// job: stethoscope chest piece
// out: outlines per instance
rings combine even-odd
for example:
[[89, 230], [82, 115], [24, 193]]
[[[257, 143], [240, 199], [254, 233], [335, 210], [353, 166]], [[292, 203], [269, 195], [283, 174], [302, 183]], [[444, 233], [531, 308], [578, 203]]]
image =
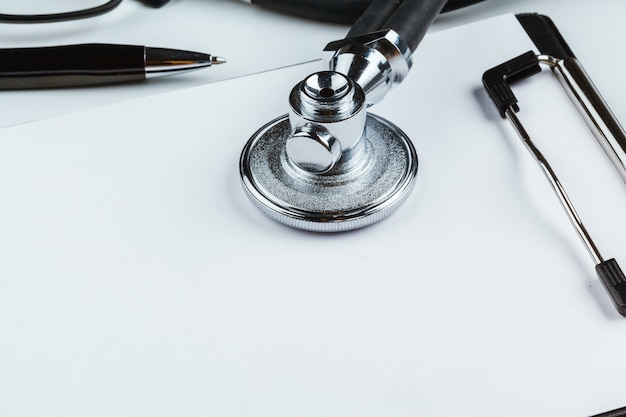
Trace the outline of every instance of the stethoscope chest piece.
[[357, 229], [379, 221], [394, 211], [406, 199], [414, 185], [418, 164], [416, 152], [410, 140], [397, 126], [382, 118], [368, 113], [367, 108], [382, 99], [388, 90], [403, 80], [412, 64], [410, 51], [394, 31], [385, 30], [331, 43], [324, 50], [328, 53], [327, 70], [311, 74], [295, 86], [289, 96], [290, 113], [268, 123], [255, 133], [243, 149], [240, 161], [240, 174], [246, 192], [258, 208], [275, 220], [293, 227], [312, 231], [335, 232]]
[[245, 191], [256, 206], [263, 212], [275, 220], [295, 228], [321, 232], [338, 232], [360, 228], [381, 220], [394, 211], [404, 201], [414, 186], [418, 165], [417, 154], [411, 142], [401, 130], [387, 120], [367, 113], [364, 132], [357, 147], [343, 154], [329, 170], [324, 172], [313, 172], [300, 166], [288, 156], [288, 142], [293, 139], [293, 131], [288, 114], [270, 122], [255, 133], [244, 147], [240, 161], [240, 174]]

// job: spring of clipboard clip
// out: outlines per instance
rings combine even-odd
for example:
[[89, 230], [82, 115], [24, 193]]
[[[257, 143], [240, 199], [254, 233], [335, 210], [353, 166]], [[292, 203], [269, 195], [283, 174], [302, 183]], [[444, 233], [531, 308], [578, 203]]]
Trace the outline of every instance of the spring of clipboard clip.
[[508, 119], [520, 138], [539, 165], [552, 186], [575, 229], [596, 265], [597, 275], [607, 291], [619, 313], [626, 318], [626, 278], [615, 258], [605, 260], [590, 236], [554, 171], [544, 156], [532, 141], [516, 114], [519, 110], [517, 100], [510, 87], [510, 83], [529, 77], [542, 71], [539, 63], [548, 65], [557, 76], [585, 119], [622, 178], [626, 183], [626, 168], [624, 164], [626, 160], [626, 134], [576, 59], [572, 58], [559, 59], [549, 55], [537, 55], [532, 50], [483, 73], [483, 84], [500, 113], [501, 117]]

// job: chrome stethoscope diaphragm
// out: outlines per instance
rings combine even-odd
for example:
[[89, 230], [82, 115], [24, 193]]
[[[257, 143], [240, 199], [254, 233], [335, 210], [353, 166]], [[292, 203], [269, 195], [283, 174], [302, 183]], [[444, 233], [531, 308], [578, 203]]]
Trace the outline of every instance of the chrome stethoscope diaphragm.
[[386, 119], [368, 113], [368, 108], [383, 99], [387, 92], [406, 78], [412, 65], [412, 52], [447, 0], [425, 0], [421, 2], [374, 2], [354, 25], [347, 38], [329, 43], [324, 49], [325, 71], [311, 74], [293, 88], [289, 96], [290, 112], [270, 122], [257, 131], [246, 144], [240, 157], [240, 174], [244, 189], [255, 205], [273, 219], [290, 226], [311, 231], [334, 232], [360, 228], [381, 220], [397, 209], [414, 187], [418, 166], [417, 154], [409, 138], [397, 127]]
[[240, 159], [240, 171], [244, 188], [256, 206], [273, 219], [290, 226], [311, 231], [332, 232], [349, 230], [367, 226], [382, 219], [394, 211], [406, 198], [413, 188], [418, 166], [417, 154], [408, 137], [392, 123], [380, 117], [369, 114], [365, 116], [363, 133], [354, 147], [342, 152], [330, 168], [323, 170], [336, 156], [336, 149], [340, 148], [335, 139], [326, 133], [318, 133], [319, 141], [293, 134], [289, 116], [285, 115], [270, 122], [255, 133], [245, 146]]

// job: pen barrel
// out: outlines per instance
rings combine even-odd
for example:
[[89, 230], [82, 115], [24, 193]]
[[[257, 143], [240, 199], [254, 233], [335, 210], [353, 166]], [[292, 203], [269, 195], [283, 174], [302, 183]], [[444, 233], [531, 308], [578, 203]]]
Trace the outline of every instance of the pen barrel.
[[61, 46], [32, 48], [0, 49], [0, 89], [8, 90], [71, 87], [105, 84], [134, 81], [145, 79], [145, 50], [144, 46], [100, 44], [82, 44]]

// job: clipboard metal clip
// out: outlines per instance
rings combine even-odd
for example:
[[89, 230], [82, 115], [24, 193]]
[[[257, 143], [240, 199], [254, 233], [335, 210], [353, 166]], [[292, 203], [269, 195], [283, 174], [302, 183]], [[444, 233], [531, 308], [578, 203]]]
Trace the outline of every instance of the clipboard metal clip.
[[619, 313], [626, 318], [626, 277], [615, 259], [604, 259], [588, 232], [555, 173], [545, 157], [535, 145], [517, 116], [519, 109], [516, 98], [509, 84], [541, 72], [541, 64], [546, 64], [551, 68], [580, 111], [605, 151], [626, 183], [626, 145], [626, 134], [575, 57], [561, 59], [548, 55], [538, 55], [530, 51], [487, 71], [483, 75], [483, 85], [499, 111], [501, 117], [508, 119], [520, 138], [539, 165], [552, 186], [575, 229], [596, 265], [596, 271]]

